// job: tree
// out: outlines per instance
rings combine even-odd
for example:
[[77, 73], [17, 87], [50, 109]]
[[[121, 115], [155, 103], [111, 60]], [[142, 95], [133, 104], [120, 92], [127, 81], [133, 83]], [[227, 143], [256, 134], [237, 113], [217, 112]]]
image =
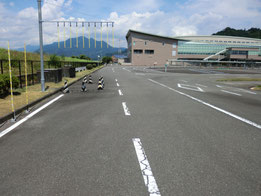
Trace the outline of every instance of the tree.
[[112, 62], [112, 58], [108, 56], [106, 56], [102, 58], [102, 62], [104, 63], [108, 63], [107, 64], [111, 62]]
[[54, 54], [50, 56], [50, 61], [49, 59], [48, 65], [51, 65], [55, 67], [59, 67], [60, 68], [61, 67], [60, 58]]
[[80, 59], [91, 60], [91, 58], [83, 54], [82, 53], [79, 57]]

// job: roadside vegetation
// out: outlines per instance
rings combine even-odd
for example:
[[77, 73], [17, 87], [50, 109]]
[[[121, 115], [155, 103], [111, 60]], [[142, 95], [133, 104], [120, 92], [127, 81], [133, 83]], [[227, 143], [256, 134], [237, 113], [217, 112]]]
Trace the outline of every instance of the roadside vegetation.
[[228, 82], [233, 81], [231, 82], [244, 81], [261, 81], [261, 78], [227, 78], [223, 79], [219, 79], [216, 81], [223, 82]]

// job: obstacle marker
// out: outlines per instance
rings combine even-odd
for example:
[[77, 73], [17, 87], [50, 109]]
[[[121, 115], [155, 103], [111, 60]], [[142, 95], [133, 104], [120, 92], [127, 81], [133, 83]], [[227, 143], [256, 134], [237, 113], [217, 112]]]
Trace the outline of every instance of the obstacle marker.
[[90, 76], [89, 74], [89, 79], [88, 83], [91, 84], [93, 83], [92, 78], [91, 74]]
[[68, 83], [67, 80], [64, 82], [63, 93], [69, 93], [70, 92], [68, 87]]

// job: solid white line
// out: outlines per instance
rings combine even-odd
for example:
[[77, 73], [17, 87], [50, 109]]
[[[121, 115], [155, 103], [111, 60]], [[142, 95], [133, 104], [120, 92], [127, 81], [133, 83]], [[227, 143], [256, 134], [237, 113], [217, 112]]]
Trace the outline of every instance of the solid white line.
[[126, 116], [130, 116], [131, 115], [129, 110], [126, 104], [126, 102], [122, 102], [123, 109]]
[[232, 113], [217, 107], [201, 100], [193, 97], [189, 95], [174, 89], [158, 82], [151, 79], [147, 79], [150, 81], [157, 84], [169, 89], [170, 90], [171, 90], [185, 96], [194, 100], [205, 105], [210, 107], [223, 113], [228, 115], [241, 121], [248, 124], [253, 126], [259, 129], [261, 129], [261, 125], [236, 115]]
[[119, 89], [118, 91], [120, 96], [124, 95], [123, 94], [121, 90]]
[[224, 90], [221, 90], [221, 91], [226, 93], [235, 95], [240, 96], [241, 96], [243, 95], [232, 92]]
[[119, 82], [117, 81], [119, 80], [115, 79], [116, 82]]
[[207, 88], [207, 86], [199, 84], [196, 83], [196, 85]]
[[222, 86], [218, 85], [216, 85], [216, 87], [220, 88], [224, 88]]
[[[190, 85], [182, 84], [178, 83], [177, 85], [179, 88], [188, 89], [186, 90], [191, 90], [199, 92], [206, 92], [204, 90], [199, 87]], [[194, 86], [196, 88], [193, 88]], [[190, 88], [191, 86], [192, 88]]]
[[117, 83], [115, 84], [119, 87], [120, 86], [119, 83]]
[[135, 138], [133, 139], [132, 139], [135, 149], [139, 163], [142, 175], [144, 180], [145, 186], [147, 186], [148, 190], [150, 196], [159, 196], [161, 195], [159, 190], [155, 179], [153, 175], [152, 170], [150, 166], [149, 162], [145, 153], [145, 151], [142, 146], [142, 144], [139, 138]]
[[125, 68], [121, 68], [129, 72], [131, 72], [131, 71]]
[[29, 119], [42, 110], [47, 107], [51, 104], [58, 100], [59, 99], [64, 96], [63, 94], [59, 96], [50, 101], [36, 110], [30, 114], [28, 115], [24, 118], [19, 121], [11, 126], [0, 133], [0, 138], [2, 137], [20, 125]]
[[236, 88], [237, 90], [251, 94], [257, 94], [254, 92], [252, 92], [244, 89]]

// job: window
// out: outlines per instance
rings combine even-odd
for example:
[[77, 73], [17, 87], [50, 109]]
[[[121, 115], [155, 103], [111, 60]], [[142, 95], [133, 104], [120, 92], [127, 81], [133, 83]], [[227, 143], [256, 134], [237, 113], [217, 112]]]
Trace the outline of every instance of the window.
[[172, 46], [174, 48], [176, 48], [176, 43], [173, 43]]
[[145, 54], [154, 54], [154, 50], [145, 50]]
[[176, 56], [176, 51], [172, 51], [172, 56]]
[[142, 54], [143, 52], [143, 50], [137, 49], [135, 49], [134, 52], [134, 54]]

